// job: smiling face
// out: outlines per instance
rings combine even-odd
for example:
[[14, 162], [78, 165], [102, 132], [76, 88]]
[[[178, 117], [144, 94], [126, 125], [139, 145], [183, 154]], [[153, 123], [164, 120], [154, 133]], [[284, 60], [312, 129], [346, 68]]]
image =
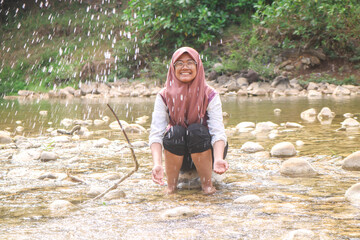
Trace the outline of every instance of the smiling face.
[[178, 80], [184, 83], [188, 83], [194, 80], [196, 76], [197, 73], [196, 64], [193, 58], [187, 53], [183, 53], [177, 60], [175, 63], [175, 75]]

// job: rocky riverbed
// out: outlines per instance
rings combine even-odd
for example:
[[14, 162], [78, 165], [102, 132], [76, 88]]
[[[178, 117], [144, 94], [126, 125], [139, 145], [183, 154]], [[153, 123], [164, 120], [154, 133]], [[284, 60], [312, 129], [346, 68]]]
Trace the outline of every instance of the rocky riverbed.
[[[226, 106], [228, 102], [237, 101], [230, 97], [224, 97], [225, 120], [230, 146], [227, 158], [231, 169], [223, 176], [213, 175], [218, 191], [214, 196], [202, 196], [196, 175], [183, 176], [178, 193], [172, 196], [164, 196], [161, 187], [152, 183], [150, 176], [151, 166], [151, 155], [147, 141], [150, 118], [148, 114], [135, 118], [132, 122], [120, 121], [130, 138], [140, 165], [139, 170], [103, 198], [90, 204], [88, 202], [134, 168], [134, 164], [129, 147], [123, 136], [117, 123], [111, 117], [104, 115], [100, 118], [76, 119], [64, 115], [58, 124], [47, 124], [40, 133], [25, 134], [28, 129], [24, 119], [13, 119], [16, 124], [3, 129], [0, 133], [0, 181], [2, 206], [1, 237], [7, 239], [27, 239], [51, 237], [55, 239], [76, 238], [107, 239], [111, 238], [130, 239], [142, 239], [150, 235], [156, 238], [175, 238], [180, 235], [187, 239], [197, 238], [292, 239], [344, 239], [360, 237], [357, 230], [359, 223], [360, 188], [358, 181], [360, 166], [360, 153], [358, 148], [359, 130], [358, 114], [336, 106], [307, 108], [296, 112], [297, 117], [286, 118], [287, 110], [281, 103], [274, 104], [270, 115], [257, 116], [253, 121], [250, 113], [246, 121], [235, 121], [237, 112]], [[51, 114], [52, 108], [40, 110], [32, 115], [45, 117]], [[325, 148], [332, 148], [333, 154], [324, 154]], [[287, 104], [297, 104], [288, 97]], [[337, 101], [349, 101], [346, 96]], [[266, 106], [260, 111], [269, 112]], [[247, 103], [241, 100], [242, 106]]]

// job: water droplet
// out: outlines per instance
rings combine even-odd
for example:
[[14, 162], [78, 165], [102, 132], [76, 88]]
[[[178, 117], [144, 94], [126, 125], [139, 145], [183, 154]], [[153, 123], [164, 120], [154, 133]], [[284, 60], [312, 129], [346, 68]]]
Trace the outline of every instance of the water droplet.
[[17, 26], [18, 29], [20, 29], [21, 25], [20, 21]]

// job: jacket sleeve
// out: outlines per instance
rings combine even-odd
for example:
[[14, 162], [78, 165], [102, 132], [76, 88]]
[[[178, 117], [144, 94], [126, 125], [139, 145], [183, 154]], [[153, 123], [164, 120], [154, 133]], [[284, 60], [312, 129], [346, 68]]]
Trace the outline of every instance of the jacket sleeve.
[[149, 138], [149, 146], [151, 146], [151, 144], [155, 142], [159, 143], [163, 146], [163, 139], [167, 126], [169, 122], [168, 109], [159, 93], [157, 94], [154, 106], [154, 110], [152, 114], [152, 118], [151, 127]]
[[227, 138], [225, 132], [225, 128], [223, 123], [222, 106], [220, 98], [218, 94], [216, 94], [216, 96], [209, 102], [207, 110], [208, 118], [207, 122], [210, 134], [212, 138], [211, 142], [212, 146], [216, 141], [222, 140], [225, 142], [225, 146], [227, 142]]

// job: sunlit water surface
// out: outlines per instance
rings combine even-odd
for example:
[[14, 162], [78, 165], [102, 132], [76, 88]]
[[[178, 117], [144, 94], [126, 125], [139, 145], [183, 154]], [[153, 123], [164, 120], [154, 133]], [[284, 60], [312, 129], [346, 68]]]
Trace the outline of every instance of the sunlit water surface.
[[[12, 162], [11, 157], [18, 149], [0, 149], [0, 239], [282, 239], [290, 230], [309, 229], [322, 239], [360, 239], [360, 210], [343, 199], [346, 190], [358, 181], [360, 174], [343, 170], [340, 165], [344, 157], [359, 149], [360, 132], [356, 131], [336, 131], [341, 125], [344, 113], [352, 113], [359, 117], [360, 109], [360, 97], [342, 98], [328, 97], [313, 99], [299, 97], [273, 98], [248, 98], [222, 97], [223, 109], [230, 117], [225, 119], [225, 126], [229, 134], [229, 150], [227, 158], [231, 167], [222, 180], [216, 184], [218, 192], [211, 196], [203, 196], [199, 189], [181, 189], [176, 195], [166, 196], [162, 193], [163, 188], [152, 183], [150, 175], [152, 165], [150, 148], [136, 149], [136, 155], [141, 165], [138, 171], [118, 187], [126, 193], [126, 198], [115, 201], [99, 201], [91, 205], [86, 205], [88, 185], [56, 180], [41, 181], [35, 177], [40, 172], [64, 174], [66, 170], [92, 184], [110, 186], [111, 182], [93, 180], [93, 175], [110, 172], [124, 173], [134, 168], [130, 152], [120, 150], [119, 146], [125, 144], [121, 131], [111, 130], [107, 124], [100, 126], [87, 126], [94, 134], [90, 139], [74, 141], [63, 145], [58, 152], [61, 158], [52, 162], [42, 162], [38, 161], [26, 163]], [[11, 101], [0, 100], [0, 130], [6, 129], [15, 135], [17, 125], [24, 126], [24, 131], [20, 134], [39, 142], [41, 148], [48, 150], [54, 146], [47, 131], [48, 127], [63, 128], [59, 123], [63, 118], [96, 120], [108, 115], [111, 122], [115, 120], [105, 103], [110, 104], [121, 119], [133, 124], [137, 118], [146, 115], [151, 118], [143, 126], [148, 129], [150, 125], [154, 98], [121, 98], [106, 100], [82, 100], [78, 99], [49, 101], [42, 100], [24, 101], [19, 100]], [[279, 169], [283, 159], [273, 158], [263, 154], [245, 154], [240, 151], [241, 145], [247, 141], [259, 142], [268, 152], [275, 143], [286, 141], [294, 143], [298, 140], [304, 141], [304, 146], [296, 146], [298, 156], [306, 158], [321, 175], [313, 178], [292, 178], [280, 176]], [[277, 124], [292, 122], [301, 123], [304, 127], [293, 132], [280, 127], [278, 136], [271, 140], [267, 135], [253, 135], [249, 133], [230, 133], [232, 128], [242, 121], [260, 122], [271, 121]], [[300, 112], [314, 107], [319, 113], [322, 107], [328, 107], [337, 114], [330, 125], [324, 125], [317, 121], [309, 124], [300, 118]], [[61, 217], [52, 216], [48, 209], [49, 203], [59, 199], [69, 200], [80, 208]], [[189, 206], [194, 212], [194, 216], [169, 219], [160, 217], [162, 212], [180, 206]], [[112, 148], [87, 148], [85, 142], [103, 137], [112, 140]], [[233, 202], [237, 197], [254, 194], [260, 197], [260, 203], [250, 204], [238, 204]], [[148, 139], [148, 134], [129, 134], [131, 142]], [[8, 173], [15, 169], [24, 169], [27, 173], [9, 177]], [[38, 113], [44, 110], [49, 111], [45, 117]], [[282, 110], [280, 114], [274, 114], [275, 107]]]

